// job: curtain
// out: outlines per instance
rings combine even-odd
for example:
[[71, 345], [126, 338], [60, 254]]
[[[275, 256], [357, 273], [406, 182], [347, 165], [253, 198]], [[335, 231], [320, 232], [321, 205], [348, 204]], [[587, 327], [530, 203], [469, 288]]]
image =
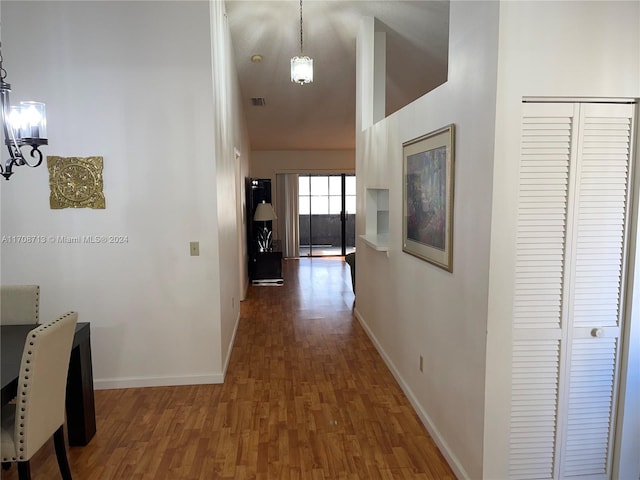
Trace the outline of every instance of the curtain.
[[283, 258], [294, 258], [299, 256], [299, 231], [298, 208], [298, 174], [276, 174], [276, 181], [277, 208], [278, 224], [278, 237], [282, 242]]

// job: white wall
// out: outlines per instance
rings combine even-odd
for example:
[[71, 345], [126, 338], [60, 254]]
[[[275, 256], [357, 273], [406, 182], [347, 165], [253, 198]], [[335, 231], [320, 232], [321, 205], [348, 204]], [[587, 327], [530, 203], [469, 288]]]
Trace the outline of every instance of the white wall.
[[[365, 188], [389, 188], [390, 241], [388, 255], [375, 251], [358, 240], [357, 248], [356, 313], [459, 477], [478, 478], [482, 475], [484, 404], [485, 346], [489, 266], [489, 252], [498, 31], [498, 2], [451, 2], [449, 75], [447, 82], [389, 117], [371, 126], [372, 114], [367, 108], [373, 100], [373, 20], [365, 21], [358, 37], [357, 125], [365, 130], [357, 130], [356, 170], [358, 189], [358, 212], [365, 212]], [[456, 124], [453, 274], [402, 252], [402, 143], [450, 124]], [[357, 215], [357, 234], [365, 234], [364, 215]], [[419, 358], [424, 357], [424, 373], [419, 372]]]
[[301, 172], [326, 174], [335, 173], [349, 173], [355, 171], [355, 150], [310, 150], [296, 151], [292, 150], [274, 151], [259, 151], [255, 150], [251, 152], [250, 172], [251, 176], [257, 178], [270, 178], [275, 185], [277, 173], [297, 173]]
[[[78, 310], [81, 321], [91, 321], [94, 376], [98, 388], [222, 381], [229, 340], [238, 315], [237, 302], [232, 309], [230, 296], [237, 295], [221, 283], [240, 284], [237, 265], [231, 268], [218, 258], [237, 256], [237, 250], [229, 215], [219, 216], [232, 192], [218, 188], [232, 176], [218, 129], [237, 128], [232, 119], [217, 123], [215, 116], [219, 111], [212, 72], [209, 2], [22, 2], [2, 1], [2, 51], [14, 100], [33, 98], [47, 102], [49, 146], [44, 149], [47, 155], [76, 156], [103, 155], [106, 210], [78, 209], [50, 210], [47, 166], [33, 170], [21, 167], [10, 181], [2, 183], [1, 235], [125, 235], [129, 241], [119, 245], [59, 244], [2, 244], [2, 283], [36, 283], [41, 285], [41, 318], [45, 321], [67, 310]], [[200, 257], [189, 257], [189, 241], [200, 241]]]
[[[500, 8], [500, 38], [494, 169], [491, 259], [487, 353], [484, 472], [485, 478], [506, 478], [509, 418], [511, 351], [511, 316], [513, 300], [514, 247], [516, 231], [517, 165], [520, 143], [521, 104], [523, 97], [640, 97], [640, 3], [636, 2], [502, 2]], [[625, 440], [633, 443], [635, 453], [640, 447], [640, 433], [636, 425], [635, 432]], [[640, 381], [636, 372], [634, 383], [635, 394], [629, 398], [634, 399], [636, 408], [640, 399]], [[634, 457], [635, 474], [626, 473], [618, 478], [638, 478], [640, 470]], [[638, 358], [640, 345], [630, 345], [632, 358]], [[636, 307], [633, 323], [639, 323]]]
[[[244, 298], [248, 282], [246, 242], [246, 227], [242, 221], [244, 190], [244, 179], [248, 172], [250, 151], [250, 145], [242, 108], [242, 99], [232, 54], [231, 40], [223, 1], [211, 0], [211, 38], [215, 115], [215, 156], [217, 168], [216, 182], [219, 253], [217, 270], [220, 276], [221, 335], [222, 357], [225, 363], [224, 371], [229, 360], [236, 330], [239, 320], [239, 301]], [[241, 155], [236, 160], [236, 154]]]

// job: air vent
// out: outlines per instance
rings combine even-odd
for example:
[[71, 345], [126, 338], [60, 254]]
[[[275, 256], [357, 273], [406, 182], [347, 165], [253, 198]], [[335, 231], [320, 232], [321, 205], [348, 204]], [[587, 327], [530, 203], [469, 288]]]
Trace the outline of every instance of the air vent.
[[251, 100], [251, 104], [254, 106], [263, 106], [267, 103], [266, 102], [264, 97], [252, 97]]

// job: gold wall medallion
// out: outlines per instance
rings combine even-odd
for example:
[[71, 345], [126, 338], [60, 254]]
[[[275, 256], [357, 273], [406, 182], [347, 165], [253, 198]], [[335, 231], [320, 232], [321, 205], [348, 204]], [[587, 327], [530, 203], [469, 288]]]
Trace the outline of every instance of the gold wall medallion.
[[103, 190], [103, 156], [85, 157], [69, 157], [47, 156], [47, 164], [49, 172], [50, 194], [50, 209], [75, 208], [84, 208], [105, 209], [106, 205]]

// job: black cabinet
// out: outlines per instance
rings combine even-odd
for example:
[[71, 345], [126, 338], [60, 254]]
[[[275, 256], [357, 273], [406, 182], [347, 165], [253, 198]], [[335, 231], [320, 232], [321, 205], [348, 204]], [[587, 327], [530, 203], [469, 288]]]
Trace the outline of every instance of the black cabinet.
[[271, 179], [246, 178], [247, 234], [248, 270], [250, 280], [256, 283], [282, 283], [282, 252], [261, 251], [259, 244], [260, 233], [265, 229], [272, 232], [273, 222], [269, 221], [265, 222], [253, 220], [258, 204], [263, 202], [272, 203]]
[[267, 282], [282, 283], [282, 252], [258, 252], [253, 259], [253, 275], [252, 280], [256, 283], [263, 283]]

